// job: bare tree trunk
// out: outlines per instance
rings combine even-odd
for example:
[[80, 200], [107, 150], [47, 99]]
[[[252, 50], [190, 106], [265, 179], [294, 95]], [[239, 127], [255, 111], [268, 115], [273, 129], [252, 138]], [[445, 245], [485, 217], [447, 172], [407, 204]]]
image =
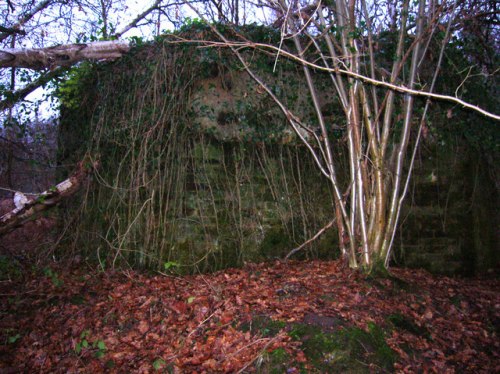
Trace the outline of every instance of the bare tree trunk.
[[[413, 109], [414, 97], [410, 95], [405, 96], [404, 114], [403, 133], [399, 144], [395, 146], [393, 151], [396, 161], [393, 174], [394, 181], [393, 183], [388, 216], [388, 220], [380, 254], [380, 259], [387, 265], [391, 249], [392, 238], [397, 227], [397, 221], [399, 205], [400, 191], [403, 178], [402, 171], [410, 136]], [[421, 37], [423, 32], [424, 11], [425, 7], [425, 0], [420, 0], [419, 3], [416, 37], [417, 42], [413, 52], [410, 69], [409, 84], [410, 89], [414, 87], [418, 71], [418, 64], [420, 56]]]

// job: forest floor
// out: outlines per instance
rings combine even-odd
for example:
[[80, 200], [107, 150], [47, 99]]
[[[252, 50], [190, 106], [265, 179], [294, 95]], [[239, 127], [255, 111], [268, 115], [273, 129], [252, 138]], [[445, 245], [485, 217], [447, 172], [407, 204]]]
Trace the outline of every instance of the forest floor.
[[456, 279], [433, 276], [422, 270], [391, 269], [392, 277], [370, 278], [345, 268], [340, 261], [251, 264], [241, 269], [230, 269], [211, 274], [181, 276], [123, 271], [92, 271], [82, 266], [58, 265], [16, 276], [13, 268], [2, 275], [0, 283], [0, 373], [34, 372], [45, 373], [143, 373], [166, 372], [178, 373], [253, 372], [267, 373], [352, 372], [382, 372], [489, 373], [500, 372], [500, 280]]

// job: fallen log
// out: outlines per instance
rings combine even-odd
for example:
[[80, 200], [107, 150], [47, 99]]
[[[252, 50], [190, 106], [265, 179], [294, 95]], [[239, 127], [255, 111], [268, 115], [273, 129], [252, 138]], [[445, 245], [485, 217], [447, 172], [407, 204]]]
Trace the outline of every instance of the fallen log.
[[34, 199], [30, 199], [9, 212], [0, 217], [0, 237], [14, 230], [29, 221], [35, 218], [39, 213], [57, 205], [61, 201], [71, 196], [78, 191], [81, 186], [91, 172], [98, 167], [98, 161], [93, 161], [88, 156], [84, 160], [79, 162], [75, 171], [70, 177], [53, 187], [37, 195]]

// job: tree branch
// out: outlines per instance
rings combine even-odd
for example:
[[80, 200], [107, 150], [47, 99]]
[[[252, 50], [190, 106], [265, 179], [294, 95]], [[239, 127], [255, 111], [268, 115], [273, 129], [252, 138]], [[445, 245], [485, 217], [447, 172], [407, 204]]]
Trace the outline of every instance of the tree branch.
[[231, 41], [223, 42], [200, 40], [185, 40], [175, 35], [171, 35], [179, 38], [178, 42], [187, 43], [194, 43], [203, 44], [212, 47], [231, 47], [240, 49], [245, 48], [272, 50], [292, 60], [309, 66], [319, 71], [323, 71], [328, 72], [346, 75], [370, 84], [387, 88], [398, 92], [446, 101], [453, 102], [467, 108], [480, 113], [487, 117], [492, 118], [496, 120], [500, 120], [500, 116], [483, 109], [478, 106], [471, 104], [456, 97], [442, 94], [438, 94], [421, 90], [414, 89], [371, 78], [367, 76], [337, 67], [333, 68], [326, 67], [303, 59], [291, 53], [274, 46], [262, 43], [244, 42]]
[[[26, 32], [17, 28], [11, 28], [5, 27], [0, 25], [0, 32], [3, 34], [7, 34], [6, 36], [12, 35], [15, 34], [26, 35]], [[1, 38], [5, 35], [0, 35], [0, 39]]]
[[101, 41], [92, 43], [59, 45], [47, 48], [36, 49], [14, 48], [0, 50], [0, 68], [11, 67], [19, 67], [33, 69], [53, 68], [56, 66], [70, 66], [82, 60], [101, 60], [116, 59], [121, 57], [130, 50], [130, 43], [122, 41]]
[[159, 9], [160, 3], [161, 5], [161, 0], [156, 0], [151, 7], [150, 7], [140, 14], [131, 22], [121, 30], [121, 31], [114, 34], [114, 37], [118, 38], [131, 29], [137, 26], [138, 23], [153, 11], [157, 9]]
[[2, 111], [13, 106], [13, 105], [22, 100], [27, 96], [38, 88], [44, 85], [53, 79], [61, 75], [68, 70], [66, 68], [59, 68], [45, 74], [41, 76], [35, 81], [30, 83], [21, 89], [13, 92], [9, 92], [5, 94], [6, 98], [0, 102], [0, 111]]
[[37, 214], [54, 206], [63, 200], [71, 196], [78, 191], [80, 187], [92, 171], [98, 167], [98, 161], [93, 161], [87, 156], [79, 163], [75, 172], [67, 179], [57, 185], [53, 188], [43, 192], [36, 198], [28, 202], [20, 208], [16, 208], [0, 217], [0, 237], [14, 230], [18, 227], [33, 219]]
[[[30, 20], [39, 12], [45, 9], [51, 5], [54, 1], [55, 0], [44, 0], [38, 4], [32, 11], [24, 15], [24, 17], [20, 18], [16, 24], [11, 27], [13, 29], [20, 29], [24, 24]], [[4, 40], [10, 36], [12, 34], [8, 33], [4, 33], [0, 35], [0, 42]]]
[[285, 257], [285, 261], [287, 260], [293, 255], [309, 244], [314, 241], [319, 237], [327, 230], [335, 224], [336, 220], [337, 219], [333, 219], [326, 225], [322, 228], [312, 237], [299, 246], [290, 251]]

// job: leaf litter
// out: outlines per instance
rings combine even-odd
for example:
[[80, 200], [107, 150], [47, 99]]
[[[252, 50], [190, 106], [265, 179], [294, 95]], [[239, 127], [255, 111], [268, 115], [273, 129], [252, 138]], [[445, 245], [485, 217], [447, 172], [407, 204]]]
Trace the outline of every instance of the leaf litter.
[[[263, 372], [258, 365], [265, 356], [274, 352], [286, 357], [287, 362], [281, 367], [288, 373], [317, 371], [305, 353], [302, 341], [292, 338], [291, 326], [301, 323], [313, 325], [325, 331], [334, 332], [345, 327], [354, 327], [366, 330], [375, 325], [383, 329], [386, 342], [395, 355], [393, 372], [476, 373], [500, 372], [499, 345], [500, 300], [499, 291], [500, 281], [493, 279], [457, 279], [433, 276], [424, 271], [392, 268], [390, 277], [373, 279], [345, 268], [340, 261], [309, 261], [301, 262], [250, 264], [241, 269], [229, 269], [215, 273], [181, 277], [117, 271], [95, 272], [79, 268], [52, 268], [51, 277], [46, 273], [28, 275], [21, 281], [0, 282], [0, 373], [30, 372], [51, 373], [133, 372], [212, 373]], [[272, 335], [269, 330], [242, 328], [252, 324], [258, 315], [280, 323]], [[383, 368], [367, 365], [366, 372], [384, 372]]]

